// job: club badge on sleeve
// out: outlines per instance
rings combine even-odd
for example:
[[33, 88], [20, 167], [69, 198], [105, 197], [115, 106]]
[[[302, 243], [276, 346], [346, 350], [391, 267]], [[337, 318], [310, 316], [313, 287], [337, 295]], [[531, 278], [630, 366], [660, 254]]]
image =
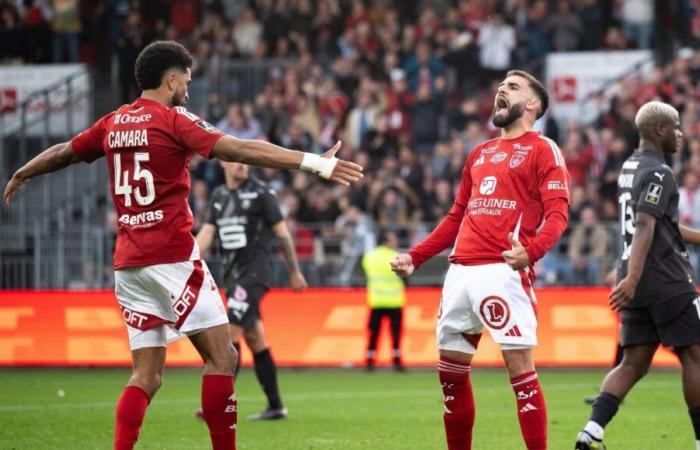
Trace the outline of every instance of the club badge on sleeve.
[[647, 192], [645, 196], [645, 201], [653, 204], [658, 205], [661, 195], [663, 187], [661, 185], [654, 183], [650, 183]]

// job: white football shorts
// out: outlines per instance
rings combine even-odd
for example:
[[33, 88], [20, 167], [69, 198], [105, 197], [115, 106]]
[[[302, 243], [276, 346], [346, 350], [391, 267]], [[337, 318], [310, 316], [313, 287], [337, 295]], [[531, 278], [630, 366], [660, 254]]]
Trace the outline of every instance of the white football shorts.
[[129, 334], [130, 346], [132, 350], [148, 347], [165, 347], [168, 342], [190, 335], [196, 334], [205, 329], [228, 323], [226, 312], [216, 284], [203, 260], [181, 262], [121, 269], [115, 271], [115, 291]]
[[536, 307], [536, 300], [529, 277], [525, 271], [514, 271], [505, 263], [490, 264], [470, 266], [451, 264], [445, 278], [436, 330], [438, 348], [442, 350], [451, 350], [471, 354], [475, 352], [481, 332], [486, 328], [495, 342], [499, 344], [503, 350], [530, 348], [537, 345], [536, 330], [537, 326]]

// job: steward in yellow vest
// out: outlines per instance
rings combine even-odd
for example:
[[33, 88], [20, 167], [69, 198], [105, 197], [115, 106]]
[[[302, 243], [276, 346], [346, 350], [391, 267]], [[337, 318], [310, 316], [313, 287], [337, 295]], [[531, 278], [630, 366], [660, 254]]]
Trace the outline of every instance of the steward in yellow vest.
[[376, 364], [376, 351], [382, 320], [388, 316], [392, 333], [393, 355], [393, 362], [395, 370], [404, 371], [401, 358], [400, 345], [402, 330], [403, 308], [406, 302], [404, 281], [391, 270], [390, 261], [397, 255], [398, 239], [395, 232], [380, 232], [379, 246], [363, 255], [362, 265], [367, 281], [367, 299], [370, 310], [368, 325], [369, 333], [366, 361], [366, 370], [373, 370]]

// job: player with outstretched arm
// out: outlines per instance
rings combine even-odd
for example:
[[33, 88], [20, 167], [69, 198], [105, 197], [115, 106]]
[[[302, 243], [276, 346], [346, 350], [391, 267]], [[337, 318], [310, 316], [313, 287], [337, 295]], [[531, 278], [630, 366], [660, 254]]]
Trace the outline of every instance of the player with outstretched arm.
[[532, 350], [537, 344], [536, 300], [532, 287], [534, 279], [533, 266], [557, 241], [567, 226], [570, 183], [562, 155], [554, 142], [532, 130], [535, 121], [545, 113], [548, 105], [548, 94], [540, 82], [526, 71], [512, 70], [499, 86], [494, 101], [492, 123], [501, 130], [501, 136], [476, 146], [469, 155], [463, 170], [460, 187], [450, 211], [431, 234], [405, 254], [397, 256], [390, 265], [398, 275], [408, 277], [427, 260], [450, 247], [454, 247], [449, 257], [450, 265], [444, 283], [436, 332], [440, 357], [438, 371], [444, 397], [444, 423], [449, 450], [471, 449], [475, 407], [470, 378], [471, 363], [484, 327], [500, 346], [516, 398], [518, 419], [526, 447], [531, 450], [542, 450], [547, 448], [547, 428], [545, 400], [535, 369]]
[[143, 94], [136, 101], [104, 116], [69, 142], [57, 144], [45, 150], [17, 171], [8, 183], [3, 196], [6, 206], [20, 186], [38, 175], [56, 171], [79, 162], [90, 163], [101, 157], [107, 157], [112, 198], [118, 219], [118, 230], [114, 252], [115, 292], [127, 327], [133, 362], [132, 374], [117, 403], [114, 449], [132, 449], [136, 442], [147, 407], [160, 386], [165, 363], [166, 345], [169, 340], [187, 335], [203, 359], [202, 406], [214, 450], [236, 449], [237, 408], [233, 385], [234, 368], [237, 355], [230, 339], [228, 321], [217, 287], [200, 255], [192, 230], [193, 218], [187, 200], [190, 189], [188, 165], [193, 152], [206, 157], [267, 167], [307, 170], [346, 186], [362, 177], [361, 166], [334, 158], [340, 143], [321, 156], [286, 149], [262, 141], [242, 140], [224, 134], [183, 107], [188, 99], [188, 85], [191, 81], [192, 57], [182, 45], [172, 41], [158, 41], [149, 45], [140, 53], [135, 66], [135, 77]]

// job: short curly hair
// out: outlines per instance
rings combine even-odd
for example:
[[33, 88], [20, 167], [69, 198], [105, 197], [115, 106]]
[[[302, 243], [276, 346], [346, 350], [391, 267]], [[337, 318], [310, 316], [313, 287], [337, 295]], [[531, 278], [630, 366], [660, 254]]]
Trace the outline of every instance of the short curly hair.
[[157, 41], [150, 44], [143, 49], [136, 60], [135, 67], [135, 77], [138, 85], [141, 90], [155, 89], [160, 87], [164, 76], [167, 71], [174, 68], [184, 71], [188, 68], [192, 67], [193, 61], [192, 56], [184, 46], [174, 41]]
[[638, 111], [635, 117], [635, 125], [639, 132], [644, 132], [644, 128], [652, 127], [659, 123], [665, 122], [669, 122], [673, 123], [679, 120], [679, 113], [672, 105], [657, 101], [651, 101], [644, 104]]

